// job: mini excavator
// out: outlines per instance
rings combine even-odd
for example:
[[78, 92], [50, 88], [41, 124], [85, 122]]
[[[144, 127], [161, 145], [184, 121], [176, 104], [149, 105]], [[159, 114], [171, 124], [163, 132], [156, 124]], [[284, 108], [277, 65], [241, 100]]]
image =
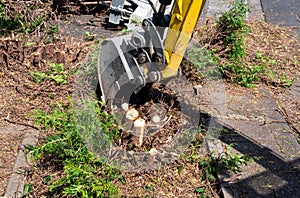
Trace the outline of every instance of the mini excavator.
[[[166, 81], [178, 75], [179, 68], [191, 38], [201, 12], [205, 4], [205, 0], [161, 0], [154, 2], [156, 0], [113, 0], [111, 4], [111, 9], [109, 19], [110, 23], [118, 24], [122, 21], [127, 20], [130, 27], [126, 35], [106, 39], [102, 42], [99, 56], [98, 67], [98, 72], [99, 82], [102, 94], [102, 99], [107, 101], [128, 100], [133, 93], [137, 93], [143, 88], [154, 83]], [[134, 16], [134, 10], [139, 10], [139, 16], [146, 15], [141, 17], [140, 23]]]

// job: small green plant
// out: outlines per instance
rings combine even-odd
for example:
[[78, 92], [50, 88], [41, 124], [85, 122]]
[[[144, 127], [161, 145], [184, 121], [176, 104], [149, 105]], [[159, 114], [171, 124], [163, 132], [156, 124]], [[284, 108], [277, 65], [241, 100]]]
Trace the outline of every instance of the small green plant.
[[[187, 59], [191, 62], [193, 66], [197, 71], [196, 71], [200, 78], [201, 77], [213, 77], [218, 75], [217, 71], [215, 67], [218, 63], [217, 59], [216, 58], [213, 54], [213, 52], [207, 50], [200, 47], [196, 47], [194, 46], [189, 49], [188, 50], [188, 55]], [[187, 66], [190, 64], [187, 62], [184, 64]]]
[[207, 190], [203, 188], [199, 187], [195, 189], [195, 192], [198, 194], [202, 194], [207, 192]]
[[55, 25], [50, 25], [47, 29], [46, 27], [47, 31], [45, 32], [47, 32], [44, 42], [46, 44], [48, 44], [54, 42], [58, 39], [59, 29], [58, 31], [58, 26], [57, 24]]
[[[37, 109], [33, 115], [37, 126], [43, 126], [44, 130], [48, 130], [50, 129], [56, 133], [47, 138], [43, 144], [38, 146], [29, 147], [28, 150], [36, 164], [44, 159], [51, 159], [56, 161], [64, 167], [64, 176], [53, 182], [50, 174], [43, 178], [43, 183], [49, 184], [49, 193], [52, 195], [57, 195], [69, 197], [109, 197], [118, 193], [117, 189], [112, 185], [112, 181], [118, 178], [119, 172], [118, 170], [111, 166], [106, 165], [103, 160], [97, 158], [94, 154], [90, 152], [86, 145], [81, 133], [82, 126], [79, 127], [75, 117], [81, 114], [86, 114], [86, 112], [76, 112], [68, 106], [57, 104], [52, 113], [48, 114]], [[109, 133], [108, 128], [111, 121], [106, 115], [105, 119], [103, 116], [97, 120], [103, 128], [103, 130]]]
[[47, 33], [48, 34], [58, 34], [59, 33], [58, 29], [58, 25], [57, 24], [55, 25], [51, 25], [50, 24], [49, 29]]
[[23, 28], [24, 32], [32, 33], [33, 32], [40, 26], [42, 25], [45, 20], [45, 18], [46, 17], [42, 16], [38, 18], [33, 21], [29, 24], [28, 28], [24, 27]]
[[66, 70], [65, 72], [64, 65], [62, 64], [50, 63], [49, 66], [49, 70], [46, 72], [34, 71], [30, 71], [30, 74], [35, 82], [40, 83], [44, 82], [45, 80], [54, 81], [57, 85], [66, 84], [68, 81], [68, 74]]
[[200, 159], [198, 164], [200, 169], [204, 169], [204, 173], [201, 179], [205, 180], [207, 179], [211, 181], [215, 181], [216, 179], [217, 171], [230, 171], [234, 173], [241, 171], [241, 165], [245, 164], [245, 165], [249, 162], [253, 161], [252, 157], [248, 155], [240, 155], [236, 153], [231, 153], [231, 151], [232, 145], [229, 145], [226, 149], [226, 151], [216, 156], [213, 152], [209, 154], [207, 158], [201, 159]]
[[245, 22], [246, 15], [248, 11], [248, 7], [246, 3], [244, 2], [235, 2], [230, 10], [226, 12], [221, 16], [217, 22], [217, 27], [218, 31], [222, 33], [225, 36], [223, 37], [224, 43], [224, 47], [226, 47], [229, 51], [228, 50], [228, 55], [229, 59], [237, 60], [242, 58], [244, 57], [246, 53], [245, 54], [244, 34], [248, 32], [249, 30]]
[[44, 82], [47, 78], [47, 74], [42, 72], [36, 71], [30, 71], [30, 74], [33, 79], [35, 82], [40, 83]]
[[148, 183], [147, 185], [146, 183], [144, 187], [147, 192], [149, 192], [153, 190], [154, 188], [154, 186], [152, 184]]
[[246, 87], [253, 87], [254, 85], [253, 83], [260, 79], [261, 75], [265, 72], [265, 68], [263, 66], [257, 65], [248, 66], [239, 61], [228, 61], [221, 65], [220, 68], [221, 72], [225, 74], [230, 77], [231, 82], [236, 82], [240, 85]]
[[5, 5], [0, 1], [0, 27], [2, 34], [4, 30], [13, 30], [19, 28], [20, 25], [18, 21], [19, 20], [18, 18], [12, 19], [10, 19], [7, 15], [7, 13], [5, 9]]
[[29, 184], [25, 184], [23, 188], [23, 196], [25, 197], [30, 194], [30, 193], [32, 190], [32, 186]]
[[280, 64], [275, 60], [270, 59], [268, 56], [266, 56], [260, 52], [257, 52], [254, 61], [257, 63], [256, 67], [259, 67], [263, 69], [256, 71], [256, 76], [259, 76], [259, 79], [264, 78], [266, 79], [267, 83], [275, 84], [283, 87], [290, 87], [293, 83], [296, 80], [293, 78], [289, 78], [284, 74], [280, 74], [276, 72], [271, 68], [275, 67]]
[[281, 83], [279, 84], [285, 87], [291, 87], [296, 79], [295, 78], [291, 79], [290, 79], [285, 75], [280, 75], [279, 77], [279, 81], [277, 82]]
[[95, 40], [96, 35], [91, 33], [91, 32], [86, 31], [85, 34], [85, 40], [87, 41], [91, 41]]
[[[222, 59], [219, 65], [219, 69], [222, 75], [228, 78], [233, 82], [237, 82], [239, 85], [247, 87], [253, 87], [255, 82], [260, 79], [261, 72], [264, 72], [264, 68], [258, 65], [254, 65], [250, 66], [243, 63], [243, 59], [246, 54], [244, 38], [247, 33], [249, 32], [249, 28], [245, 22], [248, 10], [249, 10], [247, 4], [244, 2], [235, 2], [230, 10], [226, 12], [217, 20], [216, 27], [218, 33], [222, 36], [218, 36], [218, 42], [222, 44], [221, 48], [227, 53], [221, 55], [224, 57], [217, 57]], [[257, 54], [259, 58], [262, 54]]]
[[35, 31], [38, 27], [42, 25], [45, 20], [45, 16], [44, 14], [33, 17], [26, 17], [24, 13], [27, 12], [25, 13], [35, 12], [34, 7], [30, 7], [26, 6], [24, 12], [20, 12], [15, 10], [11, 12], [11, 8], [6, 6], [6, 2], [4, 1], [0, 1], [0, 34], [5, 35], [15, 32], [18, 33], [31, 33]]

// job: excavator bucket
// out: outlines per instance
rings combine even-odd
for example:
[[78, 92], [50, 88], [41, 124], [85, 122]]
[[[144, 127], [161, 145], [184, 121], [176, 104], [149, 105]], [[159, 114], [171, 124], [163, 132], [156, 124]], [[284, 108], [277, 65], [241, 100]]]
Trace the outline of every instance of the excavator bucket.
[[98, 67], [98, 73], [100, 88], [101, 88], [102, 98], [105, 101], [117, 102], [128, 101], [132, 93], [139, 87], [145, 85], [145, 79], [143, 71], [138, 65], [136, 61], [130, 53], [130, 47], [128, 43], [131, 38], [130, 34], [105, 40], [102, 42], [99, 56]]
[[[170, 17], [164, 15], [167, 6], [172, 4], [172, 0], [158, 0], [161, 4], [159, 11], [155, 11], [154, 18], [144, 19], [142, 23], [143, 27], [137, 27], [129, 34], [104, 40], [102, 43], [99, 57], [98, 70], [99, 81], [103, 99], [106, 101], [119, 102], [128, 102], [132, 94], [137, 92], [148, 83], [161, 82], [176, 76], [178, 73], [178, 69], [182, 60], [204, 4], [206, 0], [189, 0], [185, 2], [178, 0], [174, 1], [173, 10]], [[118, 5], [124, 6], [126, 1], [120, 0], [115, 0], [113, 4], [114, 9]], [[117, 22], [121, 19], [113, 15], [109, 18], [115, 22]], [[159, 26], [162, 24], [166, 26]]]

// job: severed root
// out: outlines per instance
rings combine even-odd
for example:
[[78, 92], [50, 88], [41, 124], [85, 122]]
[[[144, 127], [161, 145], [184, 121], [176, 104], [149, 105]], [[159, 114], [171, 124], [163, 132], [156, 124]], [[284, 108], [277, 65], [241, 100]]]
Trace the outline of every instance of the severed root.
[[145, 120], [141, 118], [139, 118], [135, 120], [134, 123], [134, 134], [139, 137], [139, 143], [138, 145], [139, 147], [142, 146], [143, 142], [143, 138], [146, 124]]
[[132, 108], [131, 108], [126, 112], [125, 117], [122, 122], [123, 124], [124, 130], [126, 131], [130, 131], [132, 127], [134, 120], [135, 120], [139, 117], [139, 113], [136, 109]]

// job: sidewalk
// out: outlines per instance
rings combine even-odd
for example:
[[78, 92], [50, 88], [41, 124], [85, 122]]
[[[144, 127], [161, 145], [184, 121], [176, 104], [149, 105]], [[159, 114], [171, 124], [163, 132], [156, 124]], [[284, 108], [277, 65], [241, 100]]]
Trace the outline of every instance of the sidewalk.
[[[244, 92], [237, 90], [231, 90], [225, 86], [226, 103], [224, 104], [211, 106], [203, 105], [201, 109], [205, 112], [210, 112], [212, 116], [211, 120], [216, 124], [209, 124], [221, 128], [219, 136], [212, 143], [208, 139], [208, 145], [211, 150], [218, 150], [219, 153], [221, 148], [234, 143], [233, 149], [239, 153], [259, 157], [253, 164], [243, 167], [241, 174], [229, 175], [220, 174], [220, 178], [224, 197], [245, 197], [249, 198], [266, 197], [286, 197], [293, 198], [299, 197], [300, 193], [300, 145], [297, 141], [292, 131], [278, 110], [278, 106], [268, 90], [264, 86], [258, 90], [251, 90]], [[299, 30], [300, 23], [295, 20], [291, 20], [300, 9], [300, 4], [292, 0], [285, 1], [280, 4], [270, 0], [248, 0], [248, 4], [250, 8], [248, 15], [249, 21], [266, 19], [267, 22], [291, 27], [295, 27], [295, 30]], [[232, 1], [208, 0], [204, 9], [204, 15], [200, 18], [201, 22], [205, 22], [206, 19], [212, 18], [229, 9]], [[300, 95], [300, 80], [298, 80], [287, 95], [292, 100], [298, 100]], [[206, 95], [202, 98], [208, 98], [207, 104], [213, 99], [208, 97], [215, 97], [209, 92], [215, 88], [209, 87], [199, 89], [199, 95]]]
[[[200, 17], [200, 23], [205, 23], [207, 19], [212, 19], [215, 17], [221, 16], [222, 14], [231, 8], [229, 7], [233, 4], [234, 0], [206, 0], [206, 4], [205, 4], [203, 12]], [[247, 1], [250, 11], [248, 14], [248, 20], [251, 21], [255, 21], [264, 20], [264, 16], [260, 0], [247, 0]]]
[[292, 27], [298, 34], [300, 37], [300, 4], [299, 0], [286, 0], [282, 1], [266, 0], [261, 0], [261, 4], [265, 14], [265, 20], [266, 22], [276, 24], [282, 26], [288, 27]]
[[239, 93], [234, 93], [234, 91], [226, 89], [226, 95], [228, 99], [227, 104], [227, 111], [225, 116], [216, 115], [217, 119], [215, 121], [219, 123], [223, 129], [220, 134], [219, 139], [223, 147], [232, 144], [235, 151], [240, 153], [258, 157], [253, 164], [243, 167], [241, 173], [227, 177], [223, 181], [223, 190], [226, 196], [225, 197], [281, 197], [297, 198], [300, 193], [300, 147], [287, 123], [277, 110], [277, 105], [266, 88], [258, 89], [259, 93], [255, 94], [254, 91]]

